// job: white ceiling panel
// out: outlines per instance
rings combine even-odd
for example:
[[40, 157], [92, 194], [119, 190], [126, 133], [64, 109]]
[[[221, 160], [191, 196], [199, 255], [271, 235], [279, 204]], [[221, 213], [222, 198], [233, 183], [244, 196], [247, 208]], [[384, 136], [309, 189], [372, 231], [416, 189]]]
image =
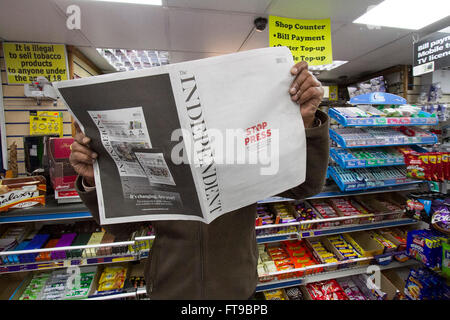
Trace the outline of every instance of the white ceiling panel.
[[89, 41], [77, 30], [69, 30], [66, 26], [66, 18], [63, 13], [56, 7], [52, 1], [46, 0], [33, 1], [27, 0], [0, 0], [0, 37], [6, 40], [13, 41], [43, 42], [54, 43], [62, 43], [76, 45], [89, 45]]
[[213, 53], [209, 53], [189, 52], [169, 52], [169, 59], [170, 63], [175, 63], [187, 61], [196, 60], [210, 57], [219, 55], [221, 54]]
[[413, 42], [412, 33], [411, 33], [396, 41], [363, 56], [357, 60], [364, 63], [373, 63], [371, 62], [387, 63], [392, 65], [399, 64], [413, 64]]
[[413, 42], [411, 33], [396, 41], [381, 47], [342, 66], [334, 70], [322, 73], [319, 78], [322, 79], [336, 79], [341, 76], [347, 76], [350, 78], [354, 78], [360, 75], [375, 72], [397, 65], [412, 64], [413, 50]]
[[335, 32], [334, 32], [332, 37], [333, 53], [333, 58], [341, 60], [351, 60], [367, 53], [373, 50], [402, 37], [409, 33], [411, 31], [391, 28], [369, 29], [366, 25], [362, 25], [350, 23], [340, 28]]
[[205, 12], [196, 12], [184, 10], [173, 10], [169, 9], [169, 33], [171, 50], [180, 51], [223, 53], [234, 52], [239, 48], [252, 28], [254, 20], [252, 16]]
[[351, 22], [366, 12], [369, 6], [379, 4], [383, 0], [300, 0], [273, 0], [273, 1], [268, 10], [268, 14], [301, 19], [323, 19], [330, 18], [336, 22]]
[[119, 3], [88, 1], [66, 0], [56, 0], [56, 4], [65, 10], [69, 4], [75, 4], [79, 6], [81, 10], [81, 31], [90, 41], [93, 47], [118, 48], [141, 49], [152, 49], [165, 50], [169, 49], [169, 41], [166, 33], [167, 13], [167, 9], [159, 6], [139, 5], [134, 5]]
[[259, 14], [263, 14], [265, 10], [268, 6], [272, 0], [166, 0], [167, 6], [172, 7], [192, 8], [199, 9], [214, 10], [227, 11], [248, 13]]

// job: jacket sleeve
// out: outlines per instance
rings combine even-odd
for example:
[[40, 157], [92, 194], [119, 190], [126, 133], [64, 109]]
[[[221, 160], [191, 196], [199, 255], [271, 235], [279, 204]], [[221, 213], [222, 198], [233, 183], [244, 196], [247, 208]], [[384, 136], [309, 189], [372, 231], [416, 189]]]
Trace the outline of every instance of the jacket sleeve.
[[296, 187], [293, 188], [279, 194], [276, 196], [295, 199], [305, 199], [321, 192], [325, 182], [329, 156], [329, 119], [328, 115], [319, 110], [316, 112], [316, 116], [322, 123], [317, 127], [305, 129], [306, 134], [307, 154], [306, 177], [305, 182]]
[[131, 235], [135, 231], [139, 230], [139, 227], [143, 224], [137, 223], [128, 223], [105, 225], [101, 225], [99, 215], [99, 211], [96, 190], [88, 191], [85, 190], [82, 184], [82, 177], [78, 175], [75, 185], [78, 193], [81, 199], [87, 207], [92, 216], [94, 220], [106, 230], [106, 232], [110, 233], [116, 236], [121, 235]]

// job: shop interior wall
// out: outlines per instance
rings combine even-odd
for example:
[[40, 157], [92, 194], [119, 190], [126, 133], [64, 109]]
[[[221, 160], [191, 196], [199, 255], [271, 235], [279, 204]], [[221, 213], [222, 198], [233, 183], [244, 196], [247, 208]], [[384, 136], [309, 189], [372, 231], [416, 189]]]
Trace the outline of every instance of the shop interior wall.
[[[72, 136], [71, 116], [64, 104], [59, 98], [55, 104], [51, 101], [41, 101], [40, 106], [35, 99], [24, 97], [24, 85], [8, 85], [7, 81], [5, 61], [3, 55], [2, 46], [0, 42], [0, 65], [3, 96], [4, 111], [6, 128], [6, 137], [8, 149], [14, 141], [17, 145], [18, 170], [19, 176], [25, 175], [24, 152], [23, 137], [29, 135], [29, 113], [31, 110], [50, 111], [59, 111], [63, 112], [63, 132], [64, 136], [68, 137]], [[70, 74], [71, 78], [80, 78], [99, 74], [99, 70], [96, 70], [94, 66], [87, 61], [80, 52], [72, 47], [68, 46], [67, 48]]]

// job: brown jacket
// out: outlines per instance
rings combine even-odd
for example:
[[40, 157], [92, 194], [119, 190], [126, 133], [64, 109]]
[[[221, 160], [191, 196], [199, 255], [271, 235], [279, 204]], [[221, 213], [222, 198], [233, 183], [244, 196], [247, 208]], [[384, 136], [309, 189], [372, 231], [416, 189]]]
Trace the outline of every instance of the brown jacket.
[[[192, 221], [158, 221], [152, 222], [156, 235], [149, 259], [145, 266], [145, 275], [147, 286], [147, 291], [151, 299], [247, 299], [253, 294], [257, 284], [257, 266], [258, 254], [255, 233], [256, 204], [225, 214], [209, 224]], [[316, 115], [321, 121], [321, 125], [317, 127], [306, 129], [307, 147], [307, 160], [306, 181], [302, 184], [279, 195], [290, 198], [301, 199], [309, 197], [320, 192], [324, 184], [329, 154], [328, 115], [318, 110]], [[81, 183], [81, 179], [77, 179], [77, 188], [81, 198], [89, 209], [94, 219], [99, 222], [96, 191], [85, 192]], [[130, 232], [137, 230], [136, 225], [132, 223], [103, 226], [109, 233]]]

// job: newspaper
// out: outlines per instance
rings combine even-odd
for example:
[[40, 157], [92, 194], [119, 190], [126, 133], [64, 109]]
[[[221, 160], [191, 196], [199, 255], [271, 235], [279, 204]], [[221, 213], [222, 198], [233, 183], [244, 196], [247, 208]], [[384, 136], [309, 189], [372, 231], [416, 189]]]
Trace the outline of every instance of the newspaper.
[[195, 220], [209, 223], [220, 216], [297, 186], [305, 181], [306, 143], [303, 123], [298, 105], [290, 99], [288, 91], [293, 78], [289, 71], [294, 63], [290, 51], [285, 47], [260, 49], [135, 71], [115, 73], [54, 83], [55, 87], [85, 134], [91, 138], [90, 147], [100, 155], [93, 165], [99, 207], [100, 223], [105, 224], [159, 220]]

